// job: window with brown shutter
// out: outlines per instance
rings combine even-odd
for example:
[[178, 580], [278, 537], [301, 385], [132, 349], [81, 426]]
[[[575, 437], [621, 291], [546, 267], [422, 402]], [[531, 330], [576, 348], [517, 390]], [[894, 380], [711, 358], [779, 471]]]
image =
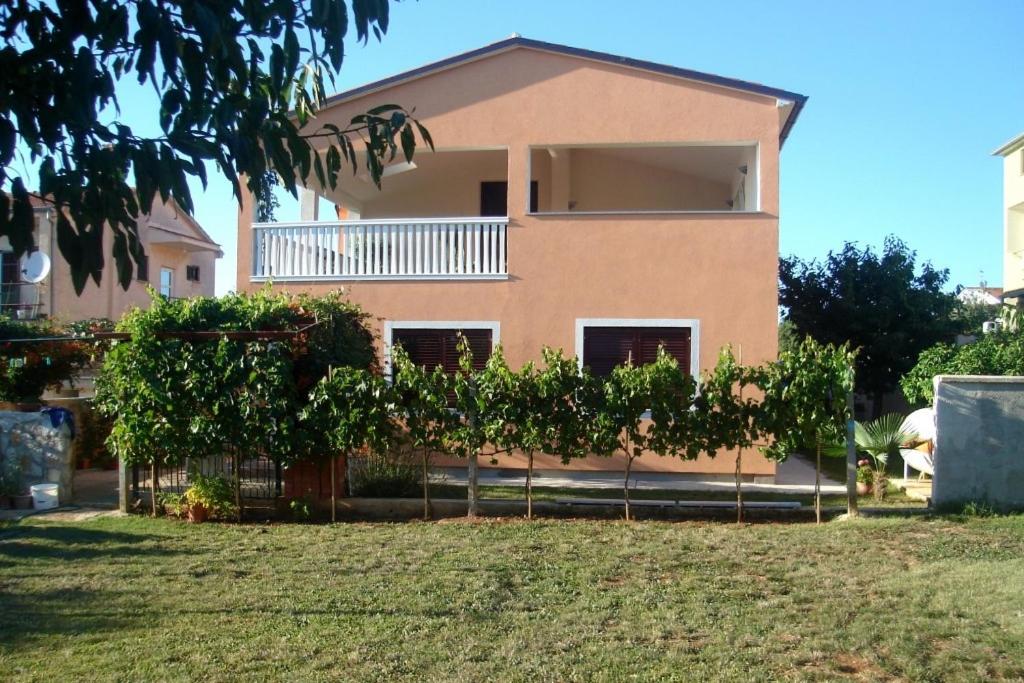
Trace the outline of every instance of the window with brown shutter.
[[691, 329], [687, 327], [584, 327], [583, 364], [588, 367], [594, 375], [602, 377], [609, 375], [615, 366], [624, 364], [630, 361], [636, 366], [653, 362], [656, 358], [659, 346], [663, 346], [669, 354], [677, 360], [683, 372], [689, 374], [691, 370], [690, 350], [691, 346]]
[[440, 366], [448, 373], [453, 374], [459, 370], [458, 337], [460, 332], [467, 340], [473, 355], [474, 369], [482, 369], [490, 357], [492, 346], [492, 331], [488, 329], [395, 329], [392, 333], [392, 343], [401, 346], [415, 364], [430, 369]]

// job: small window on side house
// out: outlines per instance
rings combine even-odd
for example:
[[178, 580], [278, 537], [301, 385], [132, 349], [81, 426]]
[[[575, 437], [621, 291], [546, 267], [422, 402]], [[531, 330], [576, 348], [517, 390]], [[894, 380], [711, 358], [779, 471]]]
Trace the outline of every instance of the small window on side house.
[[187, 265], [186, 268], [186, 280], [194, 282], [200, 282], [200, 270], [198, 265]]
[[174, 274], [172, 269], [168, 268], [160, 268], [160, 284], [159, 291], [161, 295], [166, 298], [171, 298], [173, 295], [173, 286]]

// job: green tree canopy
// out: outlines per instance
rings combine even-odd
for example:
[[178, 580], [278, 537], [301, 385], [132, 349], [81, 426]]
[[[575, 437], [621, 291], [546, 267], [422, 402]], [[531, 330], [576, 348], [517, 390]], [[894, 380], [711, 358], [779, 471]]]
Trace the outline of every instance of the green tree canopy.
[[950, 341], [963, 325], [951, 316], [957, 304], [955, 296], [942, 290], [948, 279], [948, 270], [936, 269], [928, 261], [918, 267], [916, 253], [897, 237], [889, 236], [880, 252], [847, 241], [839, 252], [830, 252], [824, 261], [805, 261], [793, 256], [782, 259], [780, 266], [780, 304], [784, 309], [784, 319], [792, 323], [800, 336], [809, 335], [819, 342], [840, 345], [847, 343], [858, 350], [856, 383], [858, 389], [876, 397], [897, 387], [900, 377], [908, 371], [921, 351], [939, 342]]
[[[99, 284], [104, 264], [104, 233], [107, 229], [120, 284], [127, 289], [143, 253], [134, 219], [149, 210], [155, 196], [174, 199], [190, 213], [194, 208], [187, 180], [195, 177], [205, 186], [210, 165], [227, 178], [240, 202], [242, 176], [255, 197], [265, 197], [273, 177], [295, 196], [297, 186], [314, 177], [322, 186], [334, 188], [344, 164], [355, 170], [357, 147], [365, 151], [368, 174], [379, 183], [384, 164], [399, 153], [411, 160], [419, 139], [431, 145], [429, 135], [402, 106], [385, 103], [357, 116], [343, 128], [316, 122], [315, 114], [326, 101], [326, 87], [341, 68], [351, 25], [359, 41], [382, 37], [389, 25], [388, 0], [269, 0], [263, 3], [234, 0], [26, 0], [0, 4], [0, 28], [5, 42], [0, 55], [0, 191], [0, 220], [0, 235], [7, 235], [17, 257], [33, 247], [33, 217], [29, 187], [57, 206], [57, 246], [70, 265], [75, 288], [80, 294], [90, 276]], [[120, 116], [118, 86], [129, 78], [144, 86], [159, 114], [159, 134], [149, 135]], [[38, 178], [28, 178], [23, 160], [28, 159]]]

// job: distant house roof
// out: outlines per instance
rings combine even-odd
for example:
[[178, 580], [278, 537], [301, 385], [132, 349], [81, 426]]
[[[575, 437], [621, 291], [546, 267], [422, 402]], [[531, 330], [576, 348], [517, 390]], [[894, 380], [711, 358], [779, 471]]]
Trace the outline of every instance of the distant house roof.
[[1003, 288], [975, 286], [962, 288], [957, 297], [965, 303], [974, 303], [999, 304], [1003, 295]]
[[992, 156], [1006, 156], [1023, 147], [1024, 147], [1024, 133], [1021, 134], [1008, 141], [992, 152]]
[[559, 54], [651, 72], [773, 98], [791, 105], [791, 109], [780, 132], [780, 144], [784, 142], [808, 98], [804, 95], [747, 81], [636, 59], [530, 39], [515, 35], [506, 39], [339, 93], [327, 99], [326, 105], [338, 103], [502, 52], [518, 48], [525, 48]]

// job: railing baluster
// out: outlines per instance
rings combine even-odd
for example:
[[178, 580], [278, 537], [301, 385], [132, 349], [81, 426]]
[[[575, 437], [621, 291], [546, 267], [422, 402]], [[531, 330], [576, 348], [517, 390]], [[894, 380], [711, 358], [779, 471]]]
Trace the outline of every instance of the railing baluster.
[[499, 224], [499, 240], [498, 253], [499, 259], [497, 272], [500, 274], [506, 274], [507, 272], [506, 249], [507, 231], [507, 224]]

